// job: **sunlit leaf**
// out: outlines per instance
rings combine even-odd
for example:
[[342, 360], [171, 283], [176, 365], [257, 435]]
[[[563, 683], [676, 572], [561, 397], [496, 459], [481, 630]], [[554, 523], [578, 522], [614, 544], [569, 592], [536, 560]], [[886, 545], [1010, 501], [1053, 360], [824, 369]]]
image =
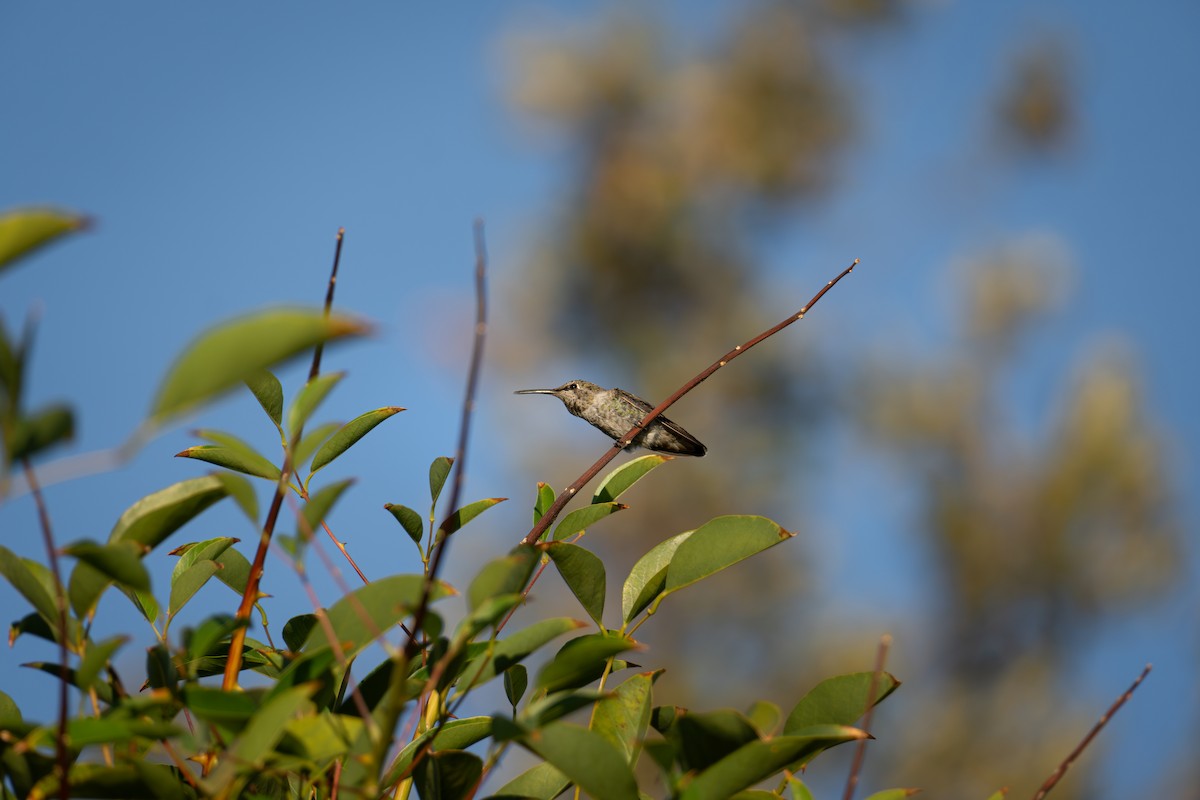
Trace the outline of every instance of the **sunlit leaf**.
[[433, 747], [438, 749], [459, 750], [483, 740], [491, 733], [492, 721], [491, 717], [469, 717], [447, 721], [440, 729], [426, 731], [405, 746], [394, 759], [384, 783], [389, 784], [397, 780], [402, 773], [408, 770], [418, 749], [427, 747], [430, 739], [437, 735]]
[[601, 481], [594, 494], [592, 503], [606, 503], [614, 501], [634, 484], [653, 469], [671, 459], [671, 457], [657, 454], [648, 454], [635, 459], [614, 469]]
[[[226, 485], [213, 475], [180, 482], [145, 497], [130, 506], [117, 522], [109, 536], [109, 544], [125, 541], [136, 543], [143, 553], [154, 548], [176, 530], [226, 495]], [[110, 583], [110, 579], [88, 564], [80, 562], [73, 570], [69, 581], [68, 592], [72, 606], [78, 616], [82, 617], [90, 614], [103, 591]]]
[[638, 648], [637, 642], [614, 633], [598, 633], [578, 637], [567, 642], [554, 657], [539, 673], [535, 684], [537, 688], [552, 692], [581, 687], [599, 678], [609, 660], [615, 655]]
[[82, 540], [63, 547], [63, 552], [90, 566], [110, 580], [134, 590], [150, 591], [150, 577], [140, 560], [142, 554], [140, 548], [136, 542], [125, 540], [103, 545], [93, 541]]
[[[376, 580], [351, 592], [328, 609], [327, 617], [346, 657], [350, 658], [377, 638], [383, 635], [415, 609], [422, 596], [424, 577], [419, 575], [398, 575]], [[318, 625], [313, 628], [303, 649], [308, 652], [315, 648], [329, 645], [324, 626]], [[454, 590], [439, 582], [431, 593], [431, 601], [450, 595]]]
[[552, 800], [562, 794], [570, 784], [570, 779], [550, 763], [540, 762], [497, 790], [496, 798], [535, 798], [535, 800]]
[[345, 372], [338, 372], [319, 375], [306, 383], [296, 396], [287, 412], [287, 429], [290, 440], [294, 441], [298, 430], [300, 430], [328, 395], [341, 381], [345, 376]]
[[301, 469], [310, 457], [340, 426], [338, 422], [328, 422], [317, 425], [310, 430], [306, 430], [299, 443], [293, 447], [293, 467], [297, 470]]
[[555, 499], [555, 494], [553, 489], [547, 484], [543, 482], [539, 482], [533, 513], [533, 521], [535, 526], [545, 514]]
[[218, 445], [196, 445], [179, 452], [174, 456], [199, 460], [233, 471], [278, 482], [280, 476], [279, 468], [259, 454], [249, 449], [235, 449]]
[[584, 623], [564, 617], [541, 620], [502, 639], [490, 644], [490, 650], [477, 658], [485, 663], [480, 669], [473, 663], [466, 669], [475, 679], [475, 685], [480, 686], [521, 661], [546, 644], [565, 633], [584, 627]]
[[468, 608], [473, 611], [490, 598], [502, 595], [519, 594], [523, 591], [538, 561], [538, 553], [535, 548], [525, 545], [520, 545], [507, 555], [493, 560], [484, 566], [471, 583], [467, 591]]
[[666, 583], [666, 568], [681, 543], [691, 536], [692, 532], [684, 532], [661, 542], [644, 555], [633, 567], [623, 586], [622, 595], [622, 613], [625, 622], [630, 622], [664, 591]]
[[230, 321], [211, 329], [195, 339], [173, 363], [162, 383], [150, 412], [151, 419], [157, 422], [190, 410], [263, 370], [307, 351], [321, 343], [367, 333], [370, 328], [360, 321], [340, 315], [325, 316], [320, 310], [280, 309], [261, 312]]
[[867, 737], [866, 733], [858, 729], [839, 726], [821, 726], [805, 735], [781, 736], [766, 740], [756, 740], [744, 745], [701, 772], [686, 786], [680, 795], [681, 800], [725, 800], [738, 792], [772, 776], [792, 764], [838, 744]]
[[558, 541], [583, 531], [602, 519], [618, 511], [626, 509], [625, 505], [617, 503], [600, 503], [582, 507], [571, 512], [564, 517], [556, 527], [552, 539]]
[[347, 450], [383, 421], [406, 409], [399, 407], [385, 407], [364, 413], [339, 429], [317, 452], [309, 469], [313, 474], [331, 462]]
[[624, 754], [626, 762], [632, 767], [636, 764], [638, 754], [649, 727], [652, 701], [652, 686], [662, 670], [635, 675], [622, 683], [611, 696], [596, 703], [592, 718], [591, 727]]
[[471, 503], [456, 510], [443, 522], [438, 532], [439, 540], [456, 532], [477, 516], [500, 502], [504, 502], [507, 498], [498, 497], [494, 498], [488, 498]]
[[636, 780], [622, 753], [601, 735], [576, 725], [558, 722], [532, 732], [520, 739], [522, 744], [552, 765], [591, 797], [601, 800], [628, 800], [639, 797]]
[[659, 544], [636, 563], [623, 587], [623, 612], [627, 623], [648, 606], [675, 592], [794, 536], [772, 521], [763, 517], [746, 515], [732, 515], [715, 518], [696, 530], [680, 534]]
[[47, 208], [24, 208], [9, 211], [0, 216], [0, 272], [12, 265], [21, 257], [65, 234], [86, 229], [89, 219], [79, 215]]
[[859, 672], [834, 677], [822, 681], [802, 698], [790, 713], [784, 727], [784, 734], [791, 734], [814, 725], [828, 724], [839, 725], [852, 725], [867, 712], [869, 697], [874, 696], [874, 704], [878, 704], [898, 688], [901, 683], [888, 673]]
[[243, 380], [277, 428], [282, 430], [282, 418], [284, 399], [281, 383], [276, 376], [266, 369], [251, 372]]

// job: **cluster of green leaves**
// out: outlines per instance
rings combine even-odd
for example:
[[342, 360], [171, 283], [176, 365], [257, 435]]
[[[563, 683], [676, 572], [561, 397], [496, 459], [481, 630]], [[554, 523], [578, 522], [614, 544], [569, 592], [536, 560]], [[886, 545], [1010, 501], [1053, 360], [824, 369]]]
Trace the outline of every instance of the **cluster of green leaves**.
[[[655, 706], [654, 687], [662, 670], [643, 669], [628, 659], [641, 648], [634, 635], [673, 594], [793, 537], [771, 519], [724, 515], [652, 546], [623, 579], [618, 625], [606, 625], [607, 576], [603, 561], [580, 543], [587, 532], [626, 507], [618, 499], [668, 458], [648, 454], [611, 471], [586, 505], [569, 512], [537, 545], [521, 545], [485, 564], [461, 593], [431, 573], [434, 549], [503, 498], [487, 498], [436, 514], [454, 462], [438, 457], [429, 468], [429, 515], [397, 503], [385, 507], [417, 547], [423, 571], [374, 579], [327, 607], [292, 616], [276, 644], [262, 615], [267, 642], [244, 636], [252, 620], [229, 613], [211, 614], [177, 634], [170, 625], [213, 578], [241, 598], [255, 589], [252, 563], [230, 536], [180, 544], [164, 596], [143, 560], [191, 521], [228, 496], [264, 536], [274, 536], [302, 569], [308, 543], [350, 483], [311, 486], [315, 475], [401, 408], [387, 405], [348, 422], [306, 426], [343, 374], [317, 375], [288, 402], [269, 367], [324, 342], [362, 332], [363, 326], [346, 318], [292, 310], [266, 312], [219, 326], [194, 341], [171, 367], [150, 410], [147, 424], [158, 425], [243, 383], [254, 394], [280, 438], [281, 467], [232, 433], [202, 429], [203, 443], [178, 454], [219, 467], [216, 473], [176, 483], [139, 499], [118, 519], [106, 541], [81, 540], [62, 549], [74, 565], [63, 582], [45, 565], [0, 547], [0, 572], [33, 609], [11, 627], [10, 642], [28, 635], [59, 643], [71, 662], [26, 665], [73, 686], [82, 702], [63, 727], [25, 720], [14, 697], [0, 691], [0, 793], [4, 798], [55, 795], [65, 768], [71, 794], [82, 797], [377, 797], [472, 798], [514, 744], [538, 756], [539, 763], [495, 790], [494, 797], [553, 798], [573, 786], [594, 798], [645, 798], [637, 767], [643, 755], [670, 796], [684, 798], [811, 797], [795, 773], [828, 748], [867, 737], [853, 723], [899, 684], [888, 674], [860, 673], [829, 679], [816, 687], [787, 713], [764, 701], [743, 712]], [[155, 638], [145, 658], [146, 683], [137, 689], [122, 680], [113, 659], [133, 636], [93, 640], [91, 633], [102, 596], [113, 585], [147, 620]], [[36, 416], [19, 414], [19, 390], [27, 348], [4, 339], [5, 466], [25, 462], [62, 436], [30, 436]], [[576, 598], [586, 622], [566, 615], [507, 627], [537, 577], [551, 563]], [[295, 494], [301, 504], [295, 535], [277, 534], [257, 504], [255, 481]], [[494, 681], [502, 683], [508, 707], [483, 715], [459, 716], [466, 698]], [[255, 688], [226, 691], [208, 679], [233, 666], [259, 674]], [[550, 508], [555, 492], [543, 482], [534, 497], [534, 522]], [[364, 671], [355, 666], [377, 642], [384, 650]], [[0, 219], [0, 257], [11, 232]], [[751, 788], [775, 778], [774, 792]]]

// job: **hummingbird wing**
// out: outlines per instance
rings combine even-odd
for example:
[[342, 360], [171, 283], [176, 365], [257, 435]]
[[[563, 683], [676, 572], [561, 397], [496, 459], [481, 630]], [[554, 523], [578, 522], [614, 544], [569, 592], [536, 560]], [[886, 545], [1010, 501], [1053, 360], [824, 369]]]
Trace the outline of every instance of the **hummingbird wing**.
[[[689, 455], [704, 455], [707, 449], [704, 444], [677, 423], [663, 415], [659, 415], [651, 424], [659, 423], [688, 445], [679, 451]], [[653, 410], [654, 406], [638, 397], [624, 390], [616, 389], [621, 399], [640, 411], [643, 416]]]

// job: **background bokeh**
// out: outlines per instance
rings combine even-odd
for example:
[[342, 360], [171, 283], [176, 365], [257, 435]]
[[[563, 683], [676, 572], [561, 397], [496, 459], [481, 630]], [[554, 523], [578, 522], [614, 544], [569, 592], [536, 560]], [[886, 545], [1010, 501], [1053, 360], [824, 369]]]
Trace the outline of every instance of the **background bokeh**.
[[[710, 446], [708, 458], [671, 463], [630, 494], [633, 507], [585, 539], [609, 559], [610, 585], [651, 544], [721, 513], [766, 513], [800, 534], [794, 543], [734, 569], [641, 629], [647, 665], [669, 666], [669, 702], [714, 709], [765, 697], [787, 706], [824, 675], [869, 668], [880, 633], [896, 635], [891, 665], [906, 685], [880, 709], [864, 785], [919, 785], [939, 796], [982, 796], [1004, 784], [1027, 795], [1147, 661], [1156, 671], [1058, 791], [1065, 797], [1196, 796], [1197, 656], [1196, 453], [1200, 451], [1192, 301], [1199, 287], [1189, 233], [1196, 212], [1200, 9], [1182, 0], [1136, 8], [1113, 2], [966, 3], [817, 0], [800, 3], [486, 3], [418, 9], [383, 3], [196, 6], [7, 3], [0, 12], [0, 208], [43, 203], [91, 214], [95, 225], [0, 278], [0, 312], [9, 328], [39, 319], [30, 402], [66, 399], [78, 408], [79, 436], [69, 455], [117, 447], [142, 421], [163, 371], [188, 340], [214, 321], [271, 304], [319, 303], [339, 225], [348, 230], [336, 303], [378, 323], [374, 339], [331, 349], [324, 366], [351, 373], [324, 409], [340, 420], [381, 405], [407, 406], [328, 471], [361, 478], [329, 521], [373, 578], [419, 567], [411, 546], [382, 503], [424, 504], [428, 461], [453, 450], [473, 312], [471, 220], [487, 219], [492, 319], [466, 497], [510, 496], [454, 542], [448, 578], [459, 581], [525, 533], [536, 480], [565, 486], [607, 443], [547, 398], [514, 397], [511, 390], [582, 377], [659, 399], [734, 344], [788, 315], [856, 256], [863, 265], [804, 321], [719, 373], [670, 413]], [[225, 427], [268, 449], [274, 433], [249, 395], [231, 398], [151, 443], [120, 469], [57, 483], [46, 490], [58, 541], [103, 537], [131, 501], [202, 469], [172, 455], [193, 442], [188, 426]], [[53, 678], [19, 666], [55, 654], [26, 636], [0, 655], [0, 684], [33, 719], [53, 714]], [[0, 542], [25, 556], [43, 558], [28, 496], [0, 503]], [[308, 608], [293, 574], [277, 564], [264, 583], [273, 626]], [[254, 533], [228, 509], [201, 517], [177, 541]], [[549, 575], [536, 589], [530, 614], [566, 613], [570, 600]], [[100, 613], [109, 633], [138, 626], [124, 598], [110, 592]], [[233, 609], [237, 599], [222, 586], [206, 587], [197, 614]], [[813, 785], [838, 786], [845, 769], [821, 758]], [[24, 602], [3, 584], [0, 607], [16, 620]], [[150, 631], [121, 660], [136, 675]], [[332, 603], [338, 582], [315, 575], [321, 595]], [[292, 393], [304, 374], [297, 366], [282, 375]], [[154, 556], [154, 576], [169, 574], [170, 558]]]

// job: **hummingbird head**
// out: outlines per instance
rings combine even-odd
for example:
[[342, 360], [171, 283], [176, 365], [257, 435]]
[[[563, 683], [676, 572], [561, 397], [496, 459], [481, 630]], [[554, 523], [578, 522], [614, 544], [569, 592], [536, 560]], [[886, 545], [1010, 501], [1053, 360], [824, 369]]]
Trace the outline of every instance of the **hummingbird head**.
[[599, 385], [581, 380], [571, 380], [554, 389], [528, 389], [515, 391], [514, 394], [546, 394], [558, 397], [572, 413], [577, 414], [580, 410], [589, 406], [593, 397], [598, 393], [604, 391]]

